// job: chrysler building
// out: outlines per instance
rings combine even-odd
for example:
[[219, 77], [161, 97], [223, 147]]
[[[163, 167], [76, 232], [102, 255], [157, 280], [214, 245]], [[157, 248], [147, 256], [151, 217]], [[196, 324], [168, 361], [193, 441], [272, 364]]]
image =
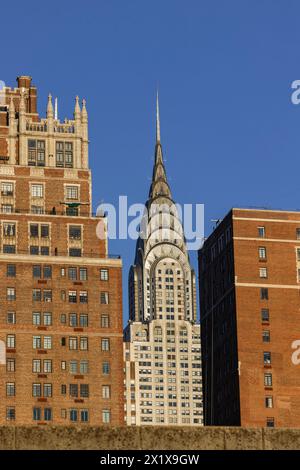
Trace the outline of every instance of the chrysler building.
[[160, 130], [159, 105], [157, 96], [156, 113], [156, 133], [155, 156], [152, 180], [140, 228], [140, 234], [136, 247], [135, 259], [129, 274], [129, 321], [124, 333], [125, 341], [124, 348], [125, 370], [125, 416], [128, 425], [203, 425], [200, 326], [197, 322], [196, 293], [196, 278], [190, 263], [178, 209], [173, 201], [170, 187], [167, 179], [162, 150]]

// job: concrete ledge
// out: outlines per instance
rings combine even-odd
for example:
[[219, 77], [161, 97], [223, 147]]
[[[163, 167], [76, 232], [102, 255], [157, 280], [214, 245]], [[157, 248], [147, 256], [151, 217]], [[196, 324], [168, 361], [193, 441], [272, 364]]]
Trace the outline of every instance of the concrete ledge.
[[300, 429], [291, 429], [285, 428], [271, 429], [265, 428], [267, 429], [263, 429], [263, 433], [264, 449], [269, 450], [300, 450]]
[[0, 426], [0, 450], [276, 450], [300, 450], [300, 429], [279, 429], [224, 427], [204, 427], [200, 428], [188, 427], [157, 427], [153, 426], [135, 427], [110, 427], [68, 426]]

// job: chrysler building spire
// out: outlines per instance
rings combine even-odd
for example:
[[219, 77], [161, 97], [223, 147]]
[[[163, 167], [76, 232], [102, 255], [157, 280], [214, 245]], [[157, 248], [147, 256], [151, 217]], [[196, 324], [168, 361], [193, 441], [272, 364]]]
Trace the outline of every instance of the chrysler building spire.
[[161, 138], [160, 135], [160, 124], [159, 107], [159, 97], [158, 92], [157, 90], [156, 103], [156, 143], [160, 143]]
[[170, 188], [167, 181], [166, 173], [164, 165], [161, 142], [160, 127], [159, 102], [158, 93], [157, 91], [156, 104], [156, 137], [155, 154], [153, 171], [152, 178], [152, 182], [149, 193], [149, 200], [156, 198], [158, 196], [165, 196], [171, 199], [171, 193]]

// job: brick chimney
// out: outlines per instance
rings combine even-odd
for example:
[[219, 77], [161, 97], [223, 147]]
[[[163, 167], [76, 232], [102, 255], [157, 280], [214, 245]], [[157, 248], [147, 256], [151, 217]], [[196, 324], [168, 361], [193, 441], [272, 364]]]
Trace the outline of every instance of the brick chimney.
[[28, 88], [28, 90], [31, 86], [32, 77], [28, 76], [18, 76], [17, 78], [18, 88]]

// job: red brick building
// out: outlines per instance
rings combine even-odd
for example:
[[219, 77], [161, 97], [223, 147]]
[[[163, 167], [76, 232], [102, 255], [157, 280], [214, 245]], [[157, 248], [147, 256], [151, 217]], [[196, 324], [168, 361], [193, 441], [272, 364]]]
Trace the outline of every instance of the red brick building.
[[199, 252], [199, 268], [204, 410], [205, 425], [225, 425], [300, 427], [300, 366], [299, 362], [300, 328], [300, 212], [247, 209], [232, 209], [208, 238]]
[[31, 83], [31, 77], [18, 77], [16, 89], [5, 88], [0, 110], [0, 270], [1, 281], [0, 292], [0, 340], [5, 343], [6, 357], [2, 354], [0, 368], [0, 423], [23, 424], [124, 424], [123, 372], [121, 259], [108, 256], [106, 239], [98, 239], [95, 229], [106, 231], [106, 218], [92, 216], [91, 177], [88, 162], [88, 118], [84, 99], [81, 108], [77, 97], [75, 102], [74, 119], [60, 122], [53, 108], [52, 99], [49, 94], [46, 119], [40, 118], [37, 112], [37, 90]]

